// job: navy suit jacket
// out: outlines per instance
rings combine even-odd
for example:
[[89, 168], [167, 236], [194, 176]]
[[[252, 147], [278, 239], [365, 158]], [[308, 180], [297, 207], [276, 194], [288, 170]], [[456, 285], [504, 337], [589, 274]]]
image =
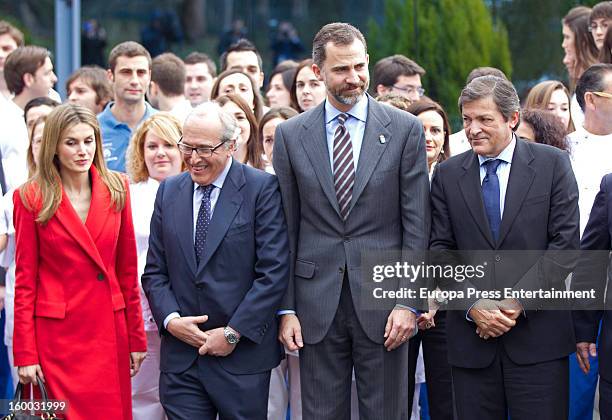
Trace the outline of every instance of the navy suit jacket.
[[240, 374], [264, 372], [277, 366], [281, 358], [282, 350], [278, 341], [276, 313], [287, 287], [289, 254], [287, 231], [276, 177], [234, 161], [231, 166], [215, 207], [206, 241], [205, 252], [198, 267], [196, 263], [193, 239], [193, 182], [188, 172], [165, 180], [159, 187], [152, 218], [147, 264], [141, 280], [162, 338], [160, 367], [163, 372], [180, 373], [190, 367], [198, 356], [198, 349], [180, 341], [165, 330], [162, 322], [171, 312], [178, 312], [182, 316], [208, 315], [209, 319], [199, 327], [206, 330], [229, 325], [243, 335], [233, 352], [225, 357], [201, 356], [200, 361], [211, 363], [216, 359], [229, 373]]
[[[586, 305], [590, 309], [573, 311], [573, 314], [576, 342], [597, 342], [597, 338], [600, 320], [602, 323], [598, 350], [600, 375], [608, 381], [612, 381], [612, 335], [609, 330], [612, 325], [612, 314], [609, 310], [603, 311], [603, 298], [606, 287], [610, 257], [609, 252], [612, 248], [612, 174], [606, 174], [601, 181], [600, 190], [595, 199], [581, 242], [581, 249], [587, 251], [605, 251], [607, 252], [585, 253], [577, 266], [572, 279], [572, 290], [585, 290], [596, 289], [597, 302], [589, 302], [577, 299], [576, 304], [579, 309]], [[608, 284], [606, 302], [611, 302], [612, 292]], [[593, 303], [597, 306], [590, 307]]]

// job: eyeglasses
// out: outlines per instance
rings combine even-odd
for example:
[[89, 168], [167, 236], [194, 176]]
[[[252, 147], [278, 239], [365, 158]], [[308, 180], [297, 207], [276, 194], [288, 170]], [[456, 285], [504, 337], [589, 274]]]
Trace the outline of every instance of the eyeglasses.
[[202, 158], [210, 158], [218, 148], [225, 144], [225, 141], [222, 142], [212, 147], [207, 146], [197, 147], [193, 147], [182, 143], [182, 136], [179, 140], [178, 145], [179, 151], [184, 155], [188, 157], [192, 156], [194, 150], [198, 156]]
[[416, 92], [417, 93], [420, 98], [424, 95], [425, 91], [422, 87], [413, 86], [409, 85], [405, 87], [394, 85], [392, 85], [392, 87], [403, 92], [405, 92], [408, 94], [414, 93]]
[[612, 99], [612, 93], [598, 91], [594, 91], [590, 93], [592, 93], [597, 96], [609, 99]]
[[601, 28], [602, 32], [606, 32], [609, 26], [609, 20], [606, 20], [599, 24], [595, 22], [591, 23], [588, 27], [589, 32], [593, 32], [597, 31], [598, 28]]

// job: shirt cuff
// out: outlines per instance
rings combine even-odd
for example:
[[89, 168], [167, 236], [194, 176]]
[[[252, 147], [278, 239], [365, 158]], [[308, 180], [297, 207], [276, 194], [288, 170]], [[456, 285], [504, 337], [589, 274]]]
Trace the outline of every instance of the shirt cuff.
[[405, 309], [406, 309], [412, 312], [418, 316], [420, 314], [419, 311], [418, 311], [411, 307], [404, 305], [400, 304], [396, 304], [394, 309], [398, 308]]
[[289, 314], [294, 314], [295, 316], [296, 312], [293, 310], [280, 310], [277, 312], [277, 316], [279, 316]]
[[178, 318], [180, 318], [180, 314], [177, 312], [172, 312], [164, 319], [163, 324], [164, 328], [167, 329], [167, 326], [169, 322], [173, 319]]

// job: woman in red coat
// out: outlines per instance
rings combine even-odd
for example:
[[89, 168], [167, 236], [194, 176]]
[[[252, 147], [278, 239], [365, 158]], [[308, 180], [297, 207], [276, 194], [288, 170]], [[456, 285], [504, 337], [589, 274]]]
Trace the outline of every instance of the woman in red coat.
[[51, 398], [68, 401], [67, 419], [107, 420], [132, 419], [130, 377], [137, 372], [145, 356], [146, 342], [139, 298], [136, 250], [127, 183], [120, 175], [107, 170], [103, 158], [100, 132], [96, 116], [85, 108], [73, 105], [62, 105], [49, 114], [43, 134], [39, 163], [35, 175], [14, 194], [14, 221], [16, 232], [16, 269], [14, 359], [22, 383], [35, 382], [36, 375], [43, 377]]

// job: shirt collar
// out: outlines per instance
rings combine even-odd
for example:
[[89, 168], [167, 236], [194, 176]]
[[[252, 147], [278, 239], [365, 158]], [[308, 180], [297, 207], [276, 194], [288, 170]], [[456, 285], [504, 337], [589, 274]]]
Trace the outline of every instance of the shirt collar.
[[480, 166], [487, 161], [495, 159], [498, 159], [504, 162], [511, 164], [513, 155], [515, 149], [516, 143], [516, 137], [514, 133], [512, 133], [512, 139], [510, 143], [506, 146], [498, 156], [494, 157], [486, 157], [479, 155], [478, 156]]
[[[361, 98], [346, 114], [363, 122], [366, 122], [367, 118], [368, 106], [368, 99], [367, 94], [363, 94]], [[326, 99], [325, 102], [325, 116], [326, 124], [328, 124], [336, 118], [339, 114], [344, 113], [333, 106], [330, 101]]]
[[[105, 107], [103, 111], [98, 115], [99, 119], [105, 121], [114, 128], [120, 125], [126, 125], [125, 123], [117, 120], [111, 110], [111, 108], [115, 103], [114, 101], [110, 101]], [[156, 111], [149, 103], [145, 101], [145, 112], [142, 118], [139, 123], [149, 118]]]
[[[233, 158], [229, 158], [231, 159], [228, 159], [226, 165], [224, 169], [221, 173], [211, 184], [217, 188], [222, 189], [223, 186], [227, 176], [231, 168], [233, 160]], [[200, 185], [194, 182], [194, 192]]]

